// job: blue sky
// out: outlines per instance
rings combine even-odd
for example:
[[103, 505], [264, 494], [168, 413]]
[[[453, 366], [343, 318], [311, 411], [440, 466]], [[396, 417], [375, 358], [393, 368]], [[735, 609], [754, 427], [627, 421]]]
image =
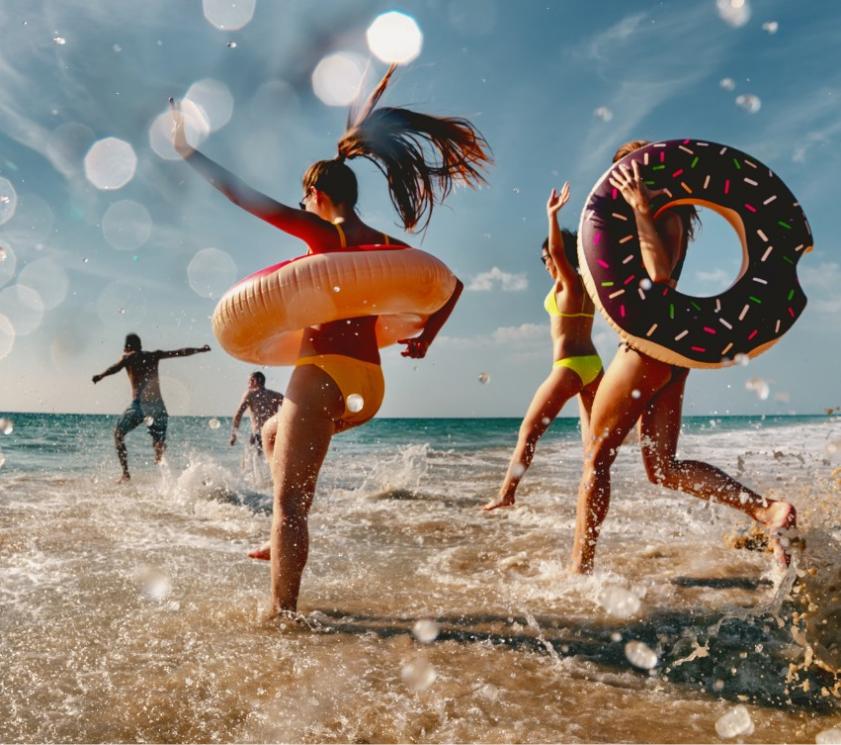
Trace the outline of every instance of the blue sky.
[[[149, 129], [171, 95], [182, 97], [197, 80], [220, 81], [233, 98], [232, 117], [200, 146], [204, 152], [273, 197], [292, 204], [300, 198], [300, 175], [311, 161], [333, 155], [346, 109], [327, 106], [313, 94], [310, 74], [324, 56], [341, 50], [366, 55], [365, 29], [379, 13], [396, 9], [414, 16], [425, 36], [422, 54], [397, 75], [384, 101], [438, 114], [469, 116], [495, 151], [486, 189], [457, 191], [436, 213], [425, 236], [406, 238], [445, 260], [469, 288], [426, 360], [410, 363], [393, 348], [383, 353], [388, 388], [382, 416], [519, 416], [552, 363], [547, 321], [541, 302], [549, 286], [537, 251], [545, 233], [545, 200], [550, 188], [570, 179], [573, 195], [561, 222], [574, 227], [585, 196], [625, 139], [690, 137], [723, 142], [748, 152], [775, 169], [801, 201], [813, 228], [816, 249], [799, 263], [799, 276], [810, 302], [802, 318], [779, 344], [746, 367], [692, 373], [685, 404], [687, 413], [808, 413], [841, 404], [837, 369], [841, 344], [838, 177], [841, 166], [841, 10], [830, 0], [803, 3], [746, 0], [749, 16], [740, 26], [721, 17], [715, 0], [672, 2], [599, 2], [436, 0], [403, 3], [257, 0], [253, 20], [239, 31], [220, 31], [204, 18], [201, 0], [4, 0], [0, 10], [0, 173], [19, 195], [15, 215], [0, 227], [0, 309], [16, 330], [13, 344], [0, 318], [0, 411], [117, 412], [129, 402], [128, 382], [123, 375], [92, 385], [89, 378], [119, 358], [124, 333], [137, 331], [148, 349], [212, 344], [213, 354], [161, 363], [163, 393], [172, 414], [224, 414], [233, 412], [252, 367], [228, 358], [214, 343], [208, 319], [215, 301], [192, 290], [187, 269], [223, 252], [233, 261], [210, 268], [212, 281], [223, 282], [302, 252], [302, 244], [233, 207], [182, 163], [160, 158], [150, 146]], [[736, 236], [720, 217], [704, 213], [704, 228], [689, 255], [680, 289], [713, 295], [735, 277], [740, 260]], [[138, 160], [134, 177], [119, 190], [98, 190], [86, 177], [82, 161], [90, 145], [111, 136], [131, 144]], [[381, 176], [370, 165], [352, 163], [360, 178], [362, 219], [402, 237]], [[121, 251], [144, 226], [120, 224], [120, 210], [137, 210], [149, 213], [148, 241]], [[617, 337], [599, 320], [594, 339], [607, 362], [614, 353]], [[768, 382], [770, 395], [762, 401], [745, 384], [755, 377]], [[290, 370], [267, 369], [269, 385], [283, 390]], [[735, 102], [740, 95], [757, 95], [762, 107], [753, 114]], [[33, 290], [41, 296], [44, 313], [22, 311]]]

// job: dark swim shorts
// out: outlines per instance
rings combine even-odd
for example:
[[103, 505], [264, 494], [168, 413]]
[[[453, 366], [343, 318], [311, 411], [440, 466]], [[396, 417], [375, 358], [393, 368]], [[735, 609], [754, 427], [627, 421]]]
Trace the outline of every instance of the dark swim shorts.
[[136, 428], [148, 418], [152, 420], [147, 425], [148, 430], [154, 442], [165, 442], [168, 423], [168, 414], [164, 406], [142, 402], [136, 399], [132, 401], [129, 407], [125, 410], [116, 426], [116, 431], [124, 435]]

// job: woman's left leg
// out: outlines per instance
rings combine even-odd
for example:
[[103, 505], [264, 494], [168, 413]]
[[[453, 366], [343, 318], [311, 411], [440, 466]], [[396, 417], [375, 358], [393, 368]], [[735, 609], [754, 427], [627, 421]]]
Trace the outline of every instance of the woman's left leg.
[[681, 423], [683, 395], [688, 371], [677, 368], [668, 384], [654, 396], [643, 413], [640, 423], [640, 435], [643, 461], [650, 481], [668, 488], [682, 491], [703, 499], [713, 499], [746, 513], [771, 531], [775, 554], [781, 562], [788, 563], [788, 556], [777, 533], [796, 526], [796, 511], [788, 502], [770, 500], [749, 489], [715, 466], [699, 461], [677, 459], [676, 453]]

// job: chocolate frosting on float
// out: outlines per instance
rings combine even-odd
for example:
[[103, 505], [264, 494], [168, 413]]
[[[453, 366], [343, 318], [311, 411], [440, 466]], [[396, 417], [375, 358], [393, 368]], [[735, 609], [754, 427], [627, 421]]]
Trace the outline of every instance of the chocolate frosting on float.
[[[806, 299], [795, 272], [799, 258], [813, 248], [811, 229], [799, 203], [783, 181], [757, 159], [731, 147], [707, 141], [685, 139], [654, 142], [631, 153], [605, 171], [586, 200], [579, 227], [579, 253], [583, 279], [590, 295], [614, 328], [636, 349], [656, 359], [686, 367], [711, 368], [729, 365], [737, 354], [756, 356], [774, 344], [792, 326], [805, 307]], [[727, 219], [739, 235], [743, 252], [742, 267], [733, 286], [713, 297], [694, 297], [662, 284], [647, 286], [648, 275], [643, 265], [633, 210], [608, 181], [609, 174], [621, 164], [629, 165], [636, 160], [646, 184], [653, 191], [666, 190], [651, 200], [655, 218], [671, 207], [689, 203], [713, 209]]]

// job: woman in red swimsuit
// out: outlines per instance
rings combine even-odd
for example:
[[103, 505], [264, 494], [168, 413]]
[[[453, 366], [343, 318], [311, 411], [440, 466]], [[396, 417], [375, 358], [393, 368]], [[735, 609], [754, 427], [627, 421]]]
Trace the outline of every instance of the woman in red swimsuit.
[[[306, 243], [311, 254], [383, 242], [398, 243], [363, 222], [356, 212], [357, 180], [345, 161], [358, 157], [372, 161], [387, 178], [390, 196], [406, 230], [426, 226], [436, 203], [444, 199], [457, 181], [474, 187], [483, 182], [480, 169], [490, 161], [486, 142], [467, 119], [429, 116], [401, 108], [375, 107], [395, 69], [393, 65], [350, 123], [338, 143], [337, 157], [313, 163], [304, 173], [301, 208], [289, 207], [258, 192], [187, 144], [182, 116], [175, 106], [174, 144], [182, 157], [235, 204]], [[308, 555], [308, 515], [320, 469], [333, 434], [371, 419], [381, 404], [384, 387], [375, 332], [376, 316], [334, 321], [308, 328], [279, 414], [264, 427], [263, 438], [274, 479], [274, 509], [270, 543], [251, 556], [271, 559], [271, 591], [270, 616], [296, 610], [301, 579]], [[421, 359], [456, 305], [463, 286], [459, 281], [449, 301], [430, 317], [420, 336], [400, 341], [407, 346], [401, 355]]]

